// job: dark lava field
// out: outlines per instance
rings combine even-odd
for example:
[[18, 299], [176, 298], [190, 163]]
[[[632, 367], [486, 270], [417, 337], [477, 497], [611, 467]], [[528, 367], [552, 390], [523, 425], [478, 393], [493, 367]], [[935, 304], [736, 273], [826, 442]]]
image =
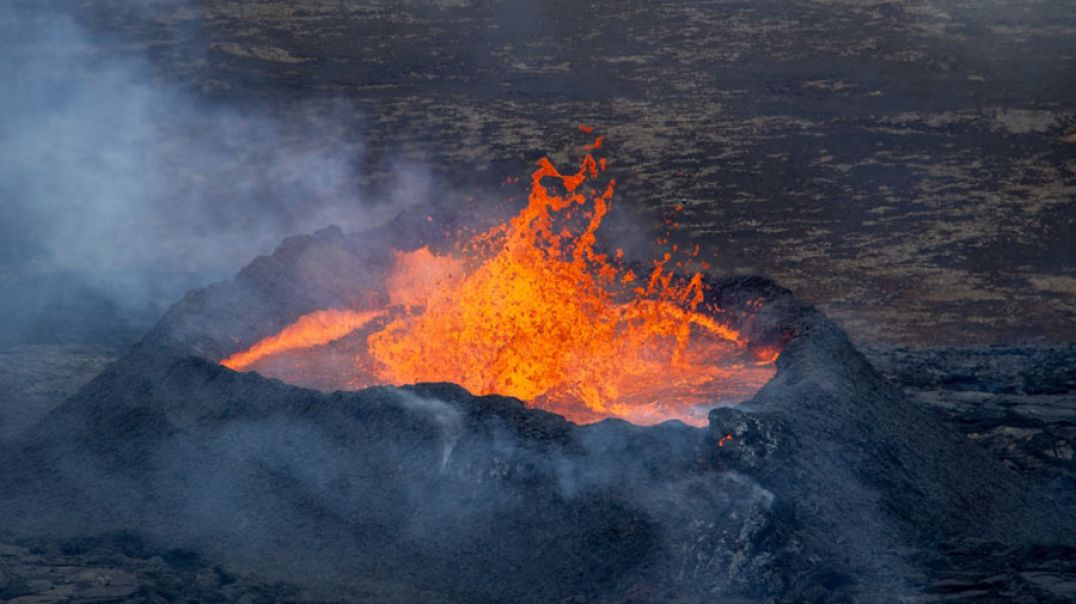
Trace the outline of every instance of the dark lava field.
[[683, 204], [683, 236], [700, 245], [723, 272], [768, 274], [824, 310], [861, 342], [975, 344], [1072, 341], [1076, 336], [1076, 200], [1076, 7], [1065, 1], [803, 1], [699, 2], [638, 0], [513, 2], [450, 0], [425, 2], [249, 1], [157, 2], [150, 14], [107, 1], [81, 3], [90, 28], [115, 34], [114, 52], [150, 56], [162, 77], [223, 100], [270, 103], [285, 113], [297, 99], [344, 100], [355, 121], [338, 127], [356, 129], [371, 180], [399, 157], [422, 162], [451, 185], [495, 186], [506, 178], [526, 176], [531, 162], [543, 155], [572, 158], [578, 122], [590, 124], [606, 137], [620, 206], [644, 239], [664, 211]]

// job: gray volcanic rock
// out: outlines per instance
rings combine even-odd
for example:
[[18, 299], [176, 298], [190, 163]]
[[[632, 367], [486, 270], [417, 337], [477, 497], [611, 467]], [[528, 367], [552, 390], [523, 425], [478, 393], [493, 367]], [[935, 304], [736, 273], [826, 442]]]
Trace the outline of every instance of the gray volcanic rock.
[[913, 350], [894, 348], [869, 350], [868, 354], [883, 373], [902, 386], [911, 398], [924, 407], [936, 409], [946, 423], [1008, 466], [1052, 489], [1071, 506], [1076, 504], [1076, 460], [1073, 455], [1076, 436], [1076, 345], [1047, 347], [999, 347], [983, 349], [943, 348]]
[[[1073, 544], [1073, 502], [1045, 484], [1005, 463], [993, 452], [973, 446], [932, 407], [909, 398], [896, 385], [880, 377], [840, 330], [814, 309], [804, 306], [782, 311], [794, 332], [778, 361], [779, 373], [751, 400], [738, 407], [711, 411], [711, 439], [733, 436], [723, 447], [712, 450], [720, 465], [748, 473], [775, 493], [794, 493], [795, 507], [803, 523], [816, 529], [804, 532], [812, 548], [830, 557], [822, 566], [830, 572], [848, 563], [859, 580], [858, 598], [886, 600], [878, 586], [890, 583], [891, 594], [924, 597], [935, 587], [920, 575], [964, 574], [952, 587], [968, 583], [969, 596], [978, 591], [997, 596], [1035, 593], [1035, 599], [1052, 597], [1026, 585], [1019, 572], [1027, 549], [1037, 544]], [[986, 591], [976, 582], [991, 576], [1004, 576], [998, 567], [1008, 565], [1021, 589], [1014, 589], [1002, 580]], [[1063, 570], [1074, 567], [1071, 546], [1050, 553]], [[926, 561], [921, 553], [949, 550], [954, 556]], [[988, 547], [995, 548], [988, 557], [971, 553]], [[919, 554], [901, 555], [901, 548], [914, 548]]]
[[190, 551], [170, 550], [154, 556], [140, 540], [131, 534], [120, 534], [107, 539], [82, 539], [61, 544], [41, 543], [28, 547], [0, 543], [0, 599], [10, 604], [56, 604], [68, 602], [109, 602], [132, 601], [169, 602], [243, 602], [249, 604], [274, 602], [282, 600], [299, 601], [309, 600], [300, 588], [282, 583], [261, 583], [233, 575], [206, 562]]
[[[737, 407], [714, 409], [707, 430], [671, 422], [647, 428], [612, 419], [582, 427], [504, 396], [475, 396], [450, 383], [323, 393], [224, 368], [216, 361], [318, 307], [376, 304], [390, 249], [376, 232], [350, 236], [331, 229], [286, 241], [272, 256], [257, 259], [232, 281], [193, 292], [176, 304], [145, 339], [32, 429], [0, 451], [0, 514], [15, 539], [71, 540], [92, 534], [134, 532], [155, 548], [185, 548], [229, 569], [293, 583], [319, 597], [373, 601], [711, 601], [715, 598], [797, 601], [886, 601], [929, 597], [939, 581], [974, 586], [1001, 567], [1020, 574], [1066, 567], [1076, 536], [1071, 504], [948, 426], [933, 408], [917, 403], [875, 371], [836, 325], [777, 285], [760, 277], [709, 281], [709, 296], [758, 342], [784, 343], [777, 374], [753, 399]], [[1012, 578], [991, 591], [1047, 599], [1067, 587]]]
[[868, 351], [872, 361], [887, 377], [907, 387], [917, 390], [940, 390], [995, 393], [1013, 395], [1066, 395], [1076, 391], [1076, 345], [1041, 347], [933, 348], [911, 350], [906, 348], [875, 348]]

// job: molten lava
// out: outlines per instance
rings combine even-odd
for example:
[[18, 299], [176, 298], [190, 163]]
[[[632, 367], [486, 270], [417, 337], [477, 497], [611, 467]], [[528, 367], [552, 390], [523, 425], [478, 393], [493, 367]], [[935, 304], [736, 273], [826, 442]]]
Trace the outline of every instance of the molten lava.
[[222, 365], [237, 370], [242, 370], [267, 357], [283, 352], [327, 344], [344, 336], [386, 313], [382, 311], [354, 311], [330, 309], [307, 314], [275, 335], [260, 341], [247, 350], [232, 355], [221, 361]]
[[[672, 419], [704, 425], [706, 408], [748, 396], [772, 376], [777, 349], [752, 357], [741, 334], [721, 320], [721, 309], [704, 306], [702, 274], [679, 276], [668, 270], [671, 253], [654, 262], [645, 280], [598, 249], [596, 233], [608, 210], [616, 182], [593, 186], [606, 166], [587, 152], [577, 172], [562, 175], [548, 159], [541, 159], [533, 175], [528, 205], [510, 221], [459, 245], [454, 254], [438, 255], [427, 248], [396, 253], [395, 265], [385, 280], [389, 308], [359, 311], [329, 310], [306, 314], [277, 334], [221, 362], [238, 371], [252, 366], [292, 382], [349, 387], [451, 380], [477, 394], [510, 395], [582, 423], [615, 416], [646, 424]], [[353, 355], [353, 363], [327, 380], [309, 379], [320, 348], [335, 345]], [[292, 354], [290, 363], [263, 366], [265, 358]], [[601, 148], [600, 136], [587, 151]]]

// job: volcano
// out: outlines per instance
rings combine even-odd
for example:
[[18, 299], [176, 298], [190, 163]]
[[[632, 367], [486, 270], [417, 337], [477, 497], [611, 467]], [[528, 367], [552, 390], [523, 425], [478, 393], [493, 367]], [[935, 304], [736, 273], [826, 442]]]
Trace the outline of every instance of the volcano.
[[[349, 235], [335, 227], [288, 239], [270, 256], [257, 258], [232, 280], [190, 292], [130, 351], [39, 423], [0, 450], [0, 515], [13, 520], [17, 538], [60, 541], [104, 535], [135, 535], [154, 549], [190, 551], [236, 572], [299, 586], [314, 600], [486, 602], [801, 601], [914, 601], [944, 596], [945, 574], [959, 569], [971, 583], [1034, 602], [1060, 596], [1012, 573], [998, 580], [997, 557], [1071, 559], [1076, 523], [1066, 485], [1022, 472], [969, 439], [875, 370], [836, 324], [777, 284], [760, 277], [719, 278], [704, 271], [670, 270], [668, 256], [651, 266], [649, 284], [600, 301], [603, 309], [656, 309], [659, 334], [641, 337], [615, 320], [610, 330], [627, 338], [589, 341], [582, 350], [602, 368], [658, 359], [664, 364], [628, 397], [624, 381], [587, 384], [599, 372], [545, 369], [509, 383], [485, 371], [484, 342], [435, 340], [436, 355], [415, 371], [359, 370], [371, 357], [399, 361], [394, 345], [380, 358], [369, 349], [381, 333], [434, 341], [437, 326], [405, 322], [420, 315], [391, 290], [394, 276], [412, 260], [455, 267], [450, 244], [459, 221], [450, 211], [422, 208], [377, 229]], [[601, 210], [591, 210], [567, 248], [544, 217], [536, 232], [546, 239], [541, 263], [560, 262], [612, 283], [641, 270], [599, 254], [588, 237]], [[435, 288], [418, 296], [427, 313], [444, 291], [461, 296], [459, 273], [433, 270]], [[481, 274], [520, 232], [507, 229], [469, 275]], [[713, 358], [715, 349], [726, 370], [683, 382]], [[310, 331], [316, 331], [251, 362], [253, 351]], [[592, 336], [594, 325], [572, 324], [553, 337]], [[470, 377], [488, 376], [463, 385], [420, 378], [437, 375]], [[544, 199], [553, 206], [569, 206], [574, 186]], [[734, 400], [715, 395], [715, 382], [733, 386]], [[433, 318], [451, 326], [458, 317], [448, 312]], [[572, 176], [544, 172], [565, 184]], [[598, 172], [592, 159], [580, 173]]]

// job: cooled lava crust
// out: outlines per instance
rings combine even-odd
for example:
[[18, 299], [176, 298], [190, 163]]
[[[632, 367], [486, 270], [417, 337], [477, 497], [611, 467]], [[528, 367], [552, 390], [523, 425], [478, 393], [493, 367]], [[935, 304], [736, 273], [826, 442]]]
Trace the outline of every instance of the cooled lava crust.
[[336, 228], [286, 240], [273, 255], [256, 259], [233, 280], [188, 293], [138, 345], [1, 454], [0, 512], [21, 537], [61, 539], [115, 532], [133, 533], [161, 548], [187, 548], [233, 570], [297, 583], [323, 598], [375, 601], [705, 601], [733, 597], [787, 601], [886, 601], [922, 595], [929, 555], [947, 548], [1048, 546], [1073, 542], [1076, 529], [1062, 502], [942, 424], [936, 415], [881, 378], [838, 327], [790, 292], [763, 278], [709, 279], [707, 296], [732, 311], [753, 299], [765, 302], [742, 326], [754, 341], [783, 343], [775, 377], [745, 404], [712, 410], [708, 428], [693, 428], [675, 421], [645, 428], [614, 419], [580, 426], [511, 398], [473, 395], [446, 383], [324, 393], [221, 367], [217, 360], [317, 308], [361, 306], [369, 284], [388, 268], [393, 247], [435, 236], [419, 221], [348, 237]]

